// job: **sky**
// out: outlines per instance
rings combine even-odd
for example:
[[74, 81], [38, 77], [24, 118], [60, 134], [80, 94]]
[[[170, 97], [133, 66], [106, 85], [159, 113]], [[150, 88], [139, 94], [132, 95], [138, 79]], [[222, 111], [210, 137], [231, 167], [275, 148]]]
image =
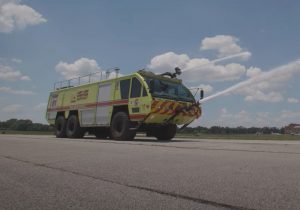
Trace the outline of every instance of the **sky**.
[[155, 0], [151, 1], [143, 0], [120, 1], [112, 0], [90, 0], [86, 1], [72, 0], [53, 0], [49, 1], [29, 0], [0, 0], [0, 122], [11, 118], [30, 119], [34, 122], [45, 123], [45, 111], [49, 93], [53, 88], [53, 84], [58, 81], [118, 66], [123, 75], [145, 68], [157, 73], [171, 71], [177, 66], [184, 71], [180, 77], [188, 88], [199, 87], [204, 89], [206, 97], [218, 95], [202, 103], [203, 115], [191, 125], [193, 126], [243, 126], [247, 127], [258, 126], [272, 126], [281, 127], [291, 123], [300, 123], [300, 48], [299, 1], [255, 0], [251, 1], [229, 0], [201, 0], [197, 1]]

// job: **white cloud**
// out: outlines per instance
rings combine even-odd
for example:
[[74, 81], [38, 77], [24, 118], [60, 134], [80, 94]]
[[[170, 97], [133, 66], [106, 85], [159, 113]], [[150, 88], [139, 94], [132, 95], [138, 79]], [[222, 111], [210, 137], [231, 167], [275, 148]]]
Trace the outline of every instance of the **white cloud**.
[[204, 58], [195, 58], [191, 59], [188, 55], [184, 54], [177, 54], [173, 52], [169, 52], [159, 55], [152, 58], [148, 67], [152, 70], [158, 73], [162, 73], [168, 71], [172, 71], [177, 65], [182, 69], [183, 73], [181, 76], [185, 81], [193, 82], [208, 81], [222, 81], [235, 80], [240, 78], [246, 72], [246, 68], [242, 65], [237, 63], [232, 63], [224, 65], [217, 65], [213, 62], [208, 59]]
[[[274, 69], [267, 72], [262, 71], [258, 68], [252, 67], [247, 70], [247, 74], [250, 78], [251, 81], [249, 85], [238, 89], [236, 92], [245, 95], [245, 101], [256, 101], [275, 102], [279, 102], [284, 100], [282, 92], [287, 85], [288, 82], [296, 75], [300, 73], [300, 61], [298, 60], [288, 64]], [[295, 100], [291, 99], [287, 101], [290, 103], [295, 103]]]
[[286, 110], [282, 110], [280, 117], [281, 119], [286, 120], [297, 120], [294, 122], [300, 122], [300, 112], [296, 111]]
[[248, 92], [246, 94], [245, 101], [255, 101], [272, 102], [278, 102], [283, 101], [283, 97], [281, 93], [272, 91], [273, 92], [265, 93], [259, 90], [255, 90], [250, 88], [247, 88]]
[[215, 121], [215, 125], [226, 126], [232, 127], [241, 126], [247, 126], [245, 127], [251, 126], [252, 123], [251, 114], [247, 112], [244, 110], [242, 110], [236, 113], [230, 113], [226, 108], [222, 108], [220, 111], [220, 114], [216, 122]]
[[15, 90], [9, 87], [0, 87], [0, 93], [5, 93], [19, 95], [34, 95], [35, 93], [31, 91], [23, 90]]
[[294, 98], [289, 98], [287, 99], [288, 103], [298, 103], [300, 101], [298, 99]]
[[275, 114], [271, 114], [270, 112], [254, 112], [254, 113], [243, 110], [235, 112], [229, 112], [226, 108], [222, 108], [219, 112], [218, 118], [214, 120], [216, 121], [211, 122], [211, 126], [214, 125], [233, 127], [241, 126], [248, 127], [266, 127], [264, 126], [273, 127], [282, 127], [287, 125], [291, 123], [300, 123], [299, 118], [300, 120], [300, 112], [296, 111], [287, 110], [283, 110], [279, 113]]
[[246, 75], [249, 77], [254, 77], [259, 76], [262, 72], [260, 68], [255, 67], [251, 67], [247, 69]]
[[[186, 70], [183, 75], [183, 78], [190, 81], [220, 81], [237, 80], [246, 72], [246, 68], [242, 65], [237, 63], [232, 63], [224, 65], [219, 65], [211, 64], [210, 65], [208, 60], [206, 61], [203, 59], [191, 59], [189, 63], [187, 63], [187, 66]], [[209, 63], [208, 64], [204, 66], [203, 63], [205, 62]]]
[[18, 63], [19, 64], [23, 62], [21, 59], [16, 58], [12, 58], [11, 61], [15, 63]]
[[286, 110], [282, 110], [279, 117], [278, 118], [279, 123], [283, 125], [287, 125], [291, 123], [295, 123], [299, 124], [300, 122], [300, 112], [298, 111]]
[[26, 5], [22, 4], [20, 4], [20, 1], [15, 1], [11, 0], [13, 1], [0, 1], [0, 32], [7, 33], [9, 33], [15, 30], [20, 30], [26, 28], [27, 26], [40, 24], [41, 23], [45, 23], [47, 20], [39, 13], [32, 8]]
[[237, 44], [238, 40], [236, 37], [227, 35], [218, 35], [214, 37], [207, 37], [202, 40], [201, 49], [204, 50], [208, 50], [210, 49], [217, 50], [219, 58], [214, 60], [210, 60], [206, 58], [191, 58], [186, 54], [177, 54], [174, 52], [167, 52], [153, 57], [150, 62], [148, 68], [158, 73], [162, 73], [168, 71], [173, 71], [174, 68], [178, 66], [182, 69], [183, 73], [181, 77], [186, 81], [193, 82], [222, 81], [235, 80], [239, 79], [242, 75], [246, 73], [246, 67], [238, 63], [228, 63], [221, 65], [216, 64], [218, 63], [223, 62], [234, 59], [245, 60], [249, 59], [251, 57], [251, 53], [247, 51], [243, 51], [243, 49]]
[[233, 36], [227, 35], [217, 35], [213, 37], [207, 37], [202, 40], [200, 49], [203, 50], [216, 50], [218, 53], [218, 57], [222, 57], [238, 53], [242, 52], [242, 48], [236, 43], [240, 40], [239, 39]]
[[101, 70], [100, 66], [98, 64], [95, 60], [86, 58], [85, 59], [84, 57], [77, 60], [73, 63], [68, 63], [60, 61], [56, 66], [55, 68], [57, 72], [61, 74], [65, 79], [71, 79], [79, 76], [83, 76], [88, 74], [91, 73], [97, 72]]
[[185, 68], [186, 65], [190, 60], [189, 56], [185, 54], [177, 54], [173, 52], [166, 52], [168, 53], [161, 54], [156, 56], [152, 58], [149, 65], [148, 64], [148, 68], [155, 70], [162, 73], [166, 71], [172, 70], [176, 67]]
[[255, 116], [254, 119], [253, 126], [258, 126], [262, 127], [267, 126], [276, 126], [273, 124], [274, 125], [270, 124], [273, 122], [271, 119], [270, 113], [268, 112], [259, 112], [254, 115]]
[[23, 80], [27, 81], [31, 79], [27, 76], [21, 75], [23, 74], [19, 71], [13, 69], [12, 67], [5, 65], [0, 64], [0, 80], [14, 81], [19, 80]]
[[2, 107], [2, 111], [8, 113], [13, 113], [20, 112], [22, 110], [23, 106], [24, 105], [16, 104], [12, 104], [7, 106], [3, 108]]

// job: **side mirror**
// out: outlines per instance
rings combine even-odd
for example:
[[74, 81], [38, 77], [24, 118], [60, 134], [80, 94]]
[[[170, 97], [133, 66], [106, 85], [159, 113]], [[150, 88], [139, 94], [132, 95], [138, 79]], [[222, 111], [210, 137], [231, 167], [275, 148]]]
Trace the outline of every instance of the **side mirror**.
[[204, 90], [202, 88], [200, 91], [200, 100], [204, 98]]
[[149, 82], [149, 92], [152, 93], [153, 93], [154, 83], [153, 79], [152, 78]]

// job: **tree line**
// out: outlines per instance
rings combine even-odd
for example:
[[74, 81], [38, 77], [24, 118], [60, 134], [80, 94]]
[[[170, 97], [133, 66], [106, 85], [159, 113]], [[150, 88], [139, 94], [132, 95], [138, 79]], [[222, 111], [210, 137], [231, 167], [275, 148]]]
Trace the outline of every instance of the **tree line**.
[[284, 128], [270, 127], [251, 127], [249, 128], [241, 126], [235, 127], [229, 127], [213, 126], [209, 128], [205, 127], [197, 126], [199, 127], [187, 127], [182, 130], [179, 130], [179, 133], [199, 134], [268, 134], [277, 133], [284, 134]]
[[[177, 131], [180, 133], [197, 134], [259, 134], [284, 133], [284, 128], [270, 127], [251, 127], [249, 128], [240, 126], [236, 127], [229, 127], [213, 126], [209, 128], [200, 126], [196, 127], [187, 127], [182, 130]], [[38, 123], [34, 123], [30, 120], [26, 119], [9, 119], [11, 120], [4, 121], [0, 121], [0, 130], [4, 130], [27, 131], [53, 131], [54, 128], [52, 126], [45, 124]]]
[[38, 123], [34, 123], [30, 120], [26, 119], [25, 120], [23, 119], [17, 120], [19, 119], [9, 119], [11, 120], [4, 121], [0, 121], [0, 130], [5, 130], [24, 131], [52, 131], [53, 129], [53, 127], [49, 125]]

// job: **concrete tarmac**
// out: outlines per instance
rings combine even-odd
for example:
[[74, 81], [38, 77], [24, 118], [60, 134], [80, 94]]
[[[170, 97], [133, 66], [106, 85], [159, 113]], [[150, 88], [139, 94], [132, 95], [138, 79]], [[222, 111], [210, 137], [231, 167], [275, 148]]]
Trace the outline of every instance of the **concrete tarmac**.
[[300, 209], [300, 141], [268, 141], [234, 140], [180, 139], [176, 139], [171, 142], [159, 142], [153, 139], [140, 137], [132, 141], [97, 140], [93, 138], [75, 139], [59, 139], [51, 136], [0, 135], [0, 209], [131, 209], [279, 209]]

